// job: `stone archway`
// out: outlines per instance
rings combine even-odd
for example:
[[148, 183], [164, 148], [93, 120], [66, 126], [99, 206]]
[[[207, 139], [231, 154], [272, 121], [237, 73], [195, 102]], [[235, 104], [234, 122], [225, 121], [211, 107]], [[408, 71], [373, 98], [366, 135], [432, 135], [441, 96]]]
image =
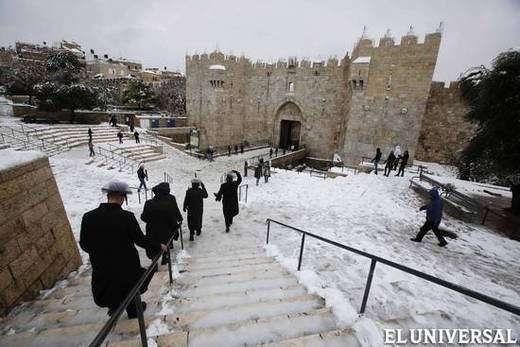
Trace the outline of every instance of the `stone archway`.
[[275, 143], [280, 148], [291, 148], [292, 145], [296, 148], [300, 147], [302, 122], [302, 113], [300, 107], [293, 102], [286, 102], [277, 110], [276, 119], [275, 136], [277, 136]]

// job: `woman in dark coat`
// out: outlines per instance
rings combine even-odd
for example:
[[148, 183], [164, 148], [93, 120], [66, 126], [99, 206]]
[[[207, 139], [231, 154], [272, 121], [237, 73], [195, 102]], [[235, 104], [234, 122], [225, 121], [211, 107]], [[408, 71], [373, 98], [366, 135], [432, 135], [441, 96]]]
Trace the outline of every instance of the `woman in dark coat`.
[[377, 148], [376, 150], [376, 154], [372, 161], [374, 163], [375, 173], [377, 176], [378, 172], [378, 168], [379, 160], [380, 162], [382, 155], [382, 153], [380, 149], [381, 148]]
[[388, 156], [385, 163], [386, 163], [384, 173], [384, 175], [388, 177], [393, 167], [394, 162], [396, 159], [396, 158], [393, 151], [391, 151]]
[[[147, 252], [158, 253], [161, 248], [160, 242], [152, 240], [143, 234], [133, 213], [122, 209], [121, 206], [127, 195], [131, 192], [126, 184], [122, 182], [111, 182], [102, 189], [108, 195], [108, 202], [102, 204], [97, 208], [84, 214], [81, 225], [80, 238], [80, 248], [88, 253], [92, 267], [92, 290], [94, 301], [99, 307], [109, 307], [109, 316], [119, 306], [146, 270], [141, 267], [139, 255], [135, 246], [145, 248]], [[129, 318], [136, 318], [136, 305], [128, 305], [127, 310]], [[140, 292], [145, 293], [151, 277], [141, 287]], [[143, 303], [144, 309], [147, 305]]]
[[[152, 241], [166, 244], [173, 235], [178, 232], [178, 228], [183, 219], [174, 196], [170, 194], [170, 188], [168, 183], [161, 183], [151, 189], [155, 195], [154, 198], [145, 202], [143, 212], [140, 219], [146, 223], [146, 234]], [[147, 251], [147, 256], [151, 259], [153, 259], [157, 253]], [[165, 253], [162, 259], [162, 264], [167, 263], [167, 257]]]
[[409, 152], [407, 151], [405, 151], [403, 156], [402, 156], [400, 165], [398, 173], [394, 176], [400, 176], [398, 175], [404, 176], [404, 168], [406, 167], [409, 157]]
[[183, 211], [188, 213], [187, 219], [188, 221], [188, 227], [190, 231], [190, 241], [193, 241], [195, 232], [198, 237], [201, 233], [203, 212], [203, 199], [207, 198], [208, 194], [203, 183], [198, 179], [196, 178], [192, 180], [192, 187], [187, 190], [183, 205]]
[[238, 171], [235, 170], [231, 171], [236, 174], [237, 180], [233, 182], [233, 176], [231, 173], [227, 173], [226, 182], [222, 184], [218, 193], [214, 193], [217, 202], [222, 200], [223, 204], [223, 211], [225, 219], [226, 232], [229, 232], [229, 227], [232, 225], [234, 216], [238, 215], [239, 211], [238, 196], [238, 188], [242, 181], [241, 175]]

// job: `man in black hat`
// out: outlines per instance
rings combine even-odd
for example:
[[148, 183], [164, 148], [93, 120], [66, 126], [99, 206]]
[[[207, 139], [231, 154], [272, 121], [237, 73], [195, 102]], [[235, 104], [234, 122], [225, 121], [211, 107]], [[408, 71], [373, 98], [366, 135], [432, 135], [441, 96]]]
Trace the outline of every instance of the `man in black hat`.
[[[154, 194], [154, 198], [145, 202], [143, 211], [141, 218], [146, 224], [146, 234], [152, 241], [160, 243], [166, 244], [173, 235], [178, 234], [178, 229], [183, 219], [174, 196], [170, 194], [170, 185], [164, 181], [151, 189]], [[151, 260], [157, 255], [157, 251], [147, 250], [147, 255]], [[167, 254], [163, 254], [162, 260], [162, 264], [166, 264], [168, 259]]]
[[[167, 249], [165, 245], [154, 241], [144, 235], [133, 213], [122, 209], [121, 206], [131, 192], [127, 184], [123, 182], [113, 181], [103, 187], [102, 191], [107, 193], [107, 203], [103, 203], [97, 208], [84, 214], [81, 225], [80, 238], [80, 247], [89, 254], [90, 261], [92, 268], [92, 290], [94, 301], [98, 306], [110, 308], [107, 314], [111, 315], [117, 308], [146, 271], [141, 265], [136, 245], [150, 251], [157, 252]], [[129, 319], [136, 318], [137, 314], [135, 304], [131, 303], [126, 309]], [[141, 294], [145, 292], [151, 279], [151, 275], [143, 284], [140, 289]], [[143, 312], [146, 308], [146, 303], [143, 301]]]
[[[214, 193], [217, 202], [222, 200], [223, 206], [223, 213], [225, 218], [226, 232], [229, 232], [229, 229], [233, 222], [233, 217], [238, 215], [239, 211], [238, 196], [238, 188], [242, 181], [241, 175], [238, 171], [234, 170], [226, 175], [226, 182], [222, 184], [218, 193]], [[235, 182], [233, 179], [233, 173], [237, 176], [237, 180]]]
[[194, 178], [191, 182], [193, 186], [187, 190], [183, 205], [183, 211], [188, 213], [187, 217], [188, 221], [188, 227], [190, 231], [190, 241], [194, 241], [194, 233], [198, 236], [201, 234], [203, 211], [203, 199], [207, 198], [208, 194], [202, 181], [198, 178]]

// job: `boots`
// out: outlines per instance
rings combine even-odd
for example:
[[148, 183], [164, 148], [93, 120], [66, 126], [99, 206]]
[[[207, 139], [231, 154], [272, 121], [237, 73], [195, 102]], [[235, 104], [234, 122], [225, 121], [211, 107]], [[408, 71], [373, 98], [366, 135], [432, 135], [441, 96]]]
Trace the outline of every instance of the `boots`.
[[416, 242], [421, 242], [421, 240], [416, 238], [412, 238], [409, 240]]
[[194, 236], [195, 235], [191, 234], [190, 235], [189, 241], [194, 241]]

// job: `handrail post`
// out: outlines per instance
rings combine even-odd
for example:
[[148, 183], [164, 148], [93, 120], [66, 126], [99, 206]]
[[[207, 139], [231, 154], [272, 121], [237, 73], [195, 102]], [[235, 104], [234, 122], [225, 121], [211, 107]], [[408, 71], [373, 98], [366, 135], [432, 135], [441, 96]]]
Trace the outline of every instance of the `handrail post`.
[[135, 296], [134, 301], [136, 308], [138, 319], [140, 333], [141, 341], [143, 347], [148, 347], [147, 340], [145, 324], [144, 320], [142, 304], [141, 299], [139, 291]]
[[371, 286], [373, 276], [376, 264], [376, 260], [372, 258], [371, 262], [368, 276], [363, 298], [361, 307], [360, 312], [362, 315], [365, 311], [367, 302]]
[[179, 230], [181, 245], [181, 249], [184, 250], [183, 235], [182, 229], [182, 225], [183, 224], [179, 225]]
[[173, 283], [172, 268], [171, 256], [171, 252], [170, 248], [171, 244], [170, 242], [167, 246], [168, 248], [167, 253], [168, 263], [169, 281], [170, 285], [174, 284]]
[[140, 190], [139, 188], [137, 192], [138, 194], [138, 199], [140, 205], [141, 203], [141, 201]]
[[270, 222], [271, 222], [268, 218], [267, 223], [267, 229], [266, 244], [269, 244], [270, 228]]
[[298, 266], [297, 270], [300, 271], [302, 262], [302, 259], [304, 247], [305, 237], [306, 233], [304, 232], [303, 231], [302, 236], [300, 251], [299, 256]]
[[488, 206], [487, 207], [486, 205], [484, 214], [481, 224], [484, 225], [487, 218], [487, 216], [489, 212], [489, 210], [490, 210]]

